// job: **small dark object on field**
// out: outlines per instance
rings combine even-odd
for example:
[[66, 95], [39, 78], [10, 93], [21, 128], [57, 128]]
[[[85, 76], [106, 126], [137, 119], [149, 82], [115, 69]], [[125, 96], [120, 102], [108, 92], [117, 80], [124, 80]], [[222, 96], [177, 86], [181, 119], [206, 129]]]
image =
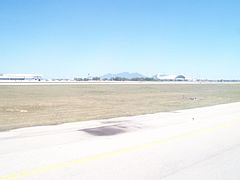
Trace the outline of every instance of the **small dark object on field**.
[[192, 100], [197, 100], [197, 98], [195, 97], [192, 97], [188, 99]]

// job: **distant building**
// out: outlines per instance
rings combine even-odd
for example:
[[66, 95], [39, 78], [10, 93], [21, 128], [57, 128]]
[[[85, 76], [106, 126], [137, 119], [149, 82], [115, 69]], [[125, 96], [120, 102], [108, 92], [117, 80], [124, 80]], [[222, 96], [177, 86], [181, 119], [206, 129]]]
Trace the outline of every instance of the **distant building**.
[[185, 81], [186, 79], [186, 77], [182, 75], [166, 75], [158, 74], [153, 77], [157, 80], [164, 81]]
[[38, 81], [42, 80], [42, 76], [41, 75], [33, 74], [0, 74], [0, 81]]

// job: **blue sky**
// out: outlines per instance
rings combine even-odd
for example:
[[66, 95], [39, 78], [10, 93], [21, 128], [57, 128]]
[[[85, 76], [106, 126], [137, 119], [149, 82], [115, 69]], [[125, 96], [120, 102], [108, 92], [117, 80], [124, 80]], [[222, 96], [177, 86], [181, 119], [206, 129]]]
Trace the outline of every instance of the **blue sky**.
[[163, 1], [159, 0], [69, 0], [9, 0], [0, 2], [0, 73], [37, 73], [49, 77], [71, 78], [76, 76], [99, 75], [118, 72], [138, 72], [150, 76], [159, 72], [165, 74], [184, 74], [191, 77], [215, 79], [240, 79], [240, 1], [236, 0], [167, 0]]

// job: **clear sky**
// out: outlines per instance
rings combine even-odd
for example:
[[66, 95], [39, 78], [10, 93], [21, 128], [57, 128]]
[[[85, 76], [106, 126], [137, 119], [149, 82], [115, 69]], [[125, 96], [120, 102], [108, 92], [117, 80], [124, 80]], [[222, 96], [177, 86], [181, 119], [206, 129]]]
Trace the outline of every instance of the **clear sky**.
[[1, 0], [0, 5], [0, 73], [37, 73], [49, 77], [72, 78], [76, 76], [86, 77], [88, 73], [92, 75], [101, 75], [107, 73], [126, 72], [138, 72], [150, 76], [159, 72], [165, 74], [184, 74], [190, 77], [216, 79], [240, 79], [240, 0], [135, 0], [34, 0]]

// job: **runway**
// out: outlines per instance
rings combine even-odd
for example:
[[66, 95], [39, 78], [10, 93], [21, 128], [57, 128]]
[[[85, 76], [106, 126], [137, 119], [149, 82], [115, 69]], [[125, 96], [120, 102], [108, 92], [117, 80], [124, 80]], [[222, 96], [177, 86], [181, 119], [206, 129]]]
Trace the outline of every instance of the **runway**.
[[222, 105], [164, 113], [100, 120], [64, 124], [60, 125], [25, 128], [0, 133], [0, 180], [80, 180], [113, 180], [143, 180], [147, 179], [154, 180], [174, 180], [178, 179], [191, 180], [240, 180], [240, 103], [231, 103]]

